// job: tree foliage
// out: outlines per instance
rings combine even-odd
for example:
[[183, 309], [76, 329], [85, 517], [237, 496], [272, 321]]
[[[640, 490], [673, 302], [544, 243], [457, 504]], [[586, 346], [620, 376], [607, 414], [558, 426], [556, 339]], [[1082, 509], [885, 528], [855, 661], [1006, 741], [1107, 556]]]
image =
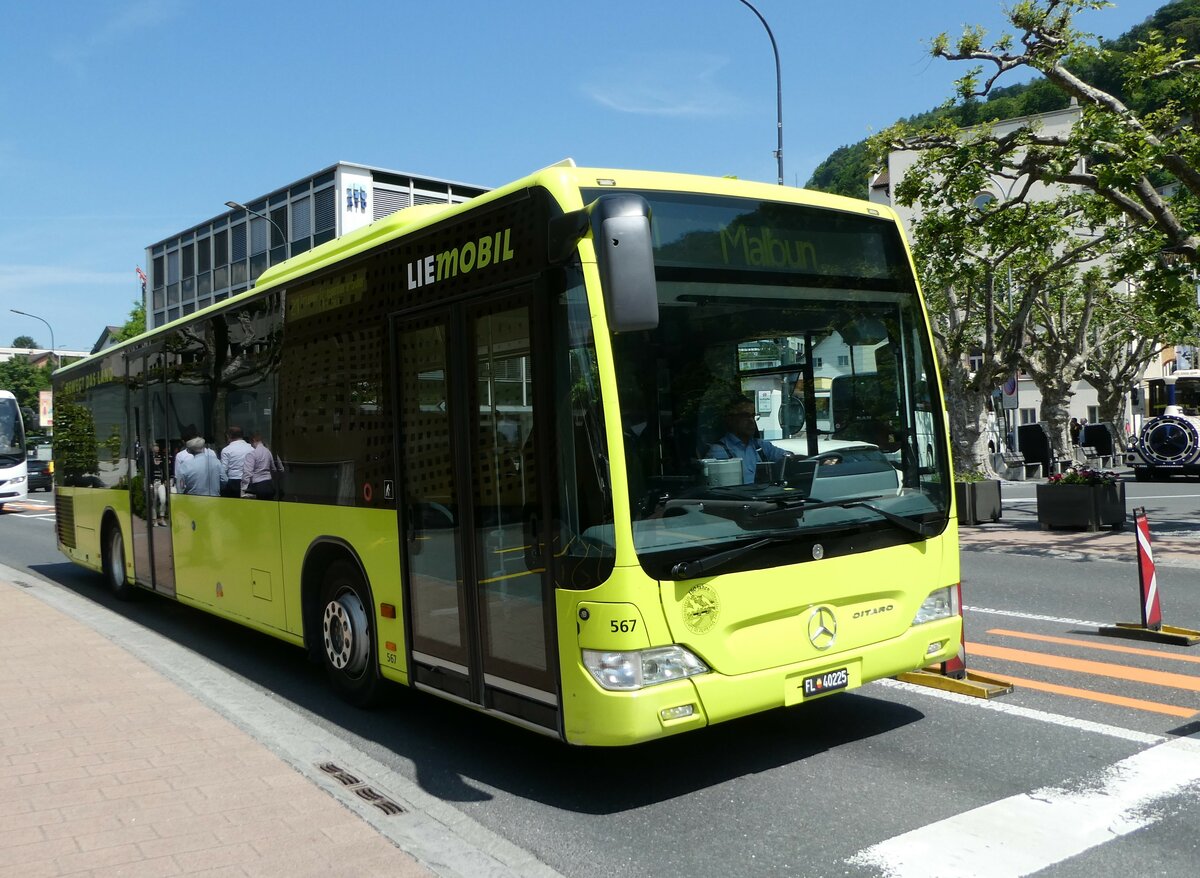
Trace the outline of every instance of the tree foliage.
[[135, 299], [126, 321], [121, 328], [115, 335], [115, 341], [119, 342], [127, 340], [143, 333], [146, 329], [146, 318], [144, 301], [140, 299]]
[[36, 342], [31, 336], [25, 335], [20, 335], [13, 339], [11, 347], [19, 348], [34, 349], [39, 347]]
[[[1170, 46], [1181, 45], [1184, 56], [1200, 54], [1200, 0], [1176, 0], [1166, 4], [1145, 21], [1115, 40], [1098, 43], [1104, 53], [1082, 54], [1072, 60], [1073, 68], [1080, 78], [1123, 101], [1136, 113], [1144, 113], [1162, 105], [1161, 92], [1165, 85], [1127, 91], [1124, 73], [1127, 58], [1145, 41]], [[995, 83], [985, 96], [971, 96], [898, 121], [919, 129], [945, 120], [956, 128], [1062, 109], [1069, 105], [1070, 96], [1047, 78], [1039, 77], [1029, 82], [1003, 87]], [[819, 164], [807, 183], [806, 187], [858, 198], [864, 197], [869, 175], [877, 166], [872, 163], [865, 139], [854, 144], [841, 146]]]
[[[901, 122], [872, 139], [870, 147], [880, 161], [894, 149], [915, 149], [918, 157], [902, 181], [892, 180], [895, 201], [921, 209], [913, 230], [914, 248], [937, 329], [957, 440], [966, 466], [975, 466], [983, 455], [983, 403], [990, 388], [1018, 368], [1031, 375], [1042, 394], [1042, 413], [1057, 453], [1065, 454], [1067, 410], [1074, 380], [1094, 380], [1104, 408], [1115, 421], [1136, 365], [1131, 352], [1149, 352], [1148, 338], [1184, 341], [1195, 321], [1193, 274], [1200, 262], [1195, 206], [1200, 199], [1200, 153], [1190, 124], [1200, 97], [1200, 58], [1185, 57], [1182, 43], [1165, 44], [1159, 32], [1151, 30], [1120, 58], [1121, 88], [1141, 101], [1139, 110], [1087, 79], [1077, 70], [1108, 71], [1118, 58], [1071, 26], [1077, 11], [1107, 5], [1099, 0], [1026, 0], [1006, 12], [1021, 36], [1002, 35], [990, 44], [983, 30], [969, 26], [954, 44], [943, 34], [932, 40], [931, 53], [948, 60], [981, 62], [957, 82], [961, 108], [998, 93], [995, 85], [1003, 74], [1023, 66], [1040, 70], [1047, 85], [1080, 105], [1079, 120], [1067, 129], [1046, 131], [1037, 122], [998, 125], [987, 122], [963, 130], [952, 113], [916, 124]], [[1000, 191], [1005, 199], [982, 211], [977, 195]], [[1178, 181], [1179, 193], [1168, 197], [1159, 190], [1168, 179]], [[978, 366], [968, 372], [968, 355]]]
[[11, 391], [16, 397], [22, 409], [30, 409], [36, 413], [39, 408], [39, 391], [50, 389], [51, 384], [50, 375], [52, 370], [48, 367], [33, 367], [25, 356], [19, 356], [0, 363], [0, 387]]

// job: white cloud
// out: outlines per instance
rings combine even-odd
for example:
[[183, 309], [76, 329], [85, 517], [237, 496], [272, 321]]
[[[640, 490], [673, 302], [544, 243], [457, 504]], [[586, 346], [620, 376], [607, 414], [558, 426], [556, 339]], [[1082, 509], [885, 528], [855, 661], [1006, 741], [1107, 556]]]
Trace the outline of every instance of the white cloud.
[[666, 53], [633, 56], [619, 66], [598, 70], [583, 87], [584, 92], [599, 104], [619, 112], [635, 114], [680, 117], [707, 117], [731, 115], [739, 111], [740, 103], [733, 94], [721, 84], [719, 74], [729, 63], [728, 57], [691, 53]]
[[123, 42], [133, 40], [138, 32], [154, 27], [177, 17], [184, 8], [183, 0], [133, 0], [117, 9], [88, 32], [80, 34], [71, 42], [61, 42], [53, 49], [52, 58], [62, 64], [75, 68], [81, 72], [84, 65], [94, 54]]
[[12, 293], [29, 294], [38, 290], [57, 289], [64, 287], [90, 287], [120, 285], [130, 285], [135, 277], [133, 266], [128, 272], [110, 272], [55, 266], [9, 264], [0, 266], [0, 293]]

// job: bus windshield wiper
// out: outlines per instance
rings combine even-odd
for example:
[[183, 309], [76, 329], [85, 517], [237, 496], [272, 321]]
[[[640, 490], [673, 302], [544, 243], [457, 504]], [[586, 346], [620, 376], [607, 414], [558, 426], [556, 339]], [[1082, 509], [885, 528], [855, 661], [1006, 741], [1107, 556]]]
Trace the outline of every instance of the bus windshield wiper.
[[755, 513], [752, 517], [756, 518], [776, 514], [781, 511], [793, 510], [800, 512], [802, 518], [804, 512], [817, 509], [837, 507], [844, 508], [864, 508], [876, 513], [897, 527], [923, 537], [932, 535], [937, 532], [931, 528], [927, 522], [917, 522], [884, 509], [868, 501], [881, 499], [888, 495], [869, 495], [861, 497], [827, 501], [801, 498], [779, 500], [777, 509]]
[[803, 537], [803, 534], [790, 534], [786, 536], [769, 536], [694, 560], [677, 562], [671, 569], [671, 575], [678, 580], [696, 577], [720, 567], [759, 549], [770, 545], [790, 542]]

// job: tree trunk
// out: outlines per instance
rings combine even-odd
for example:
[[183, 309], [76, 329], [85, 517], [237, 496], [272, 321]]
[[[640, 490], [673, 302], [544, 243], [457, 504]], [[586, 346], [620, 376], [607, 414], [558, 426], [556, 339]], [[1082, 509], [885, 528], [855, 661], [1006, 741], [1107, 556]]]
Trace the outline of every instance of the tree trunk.
[[960, 366], [952, 364], [942, 364], [949, 414], [951, 451], [955, 472], [977, 472], [992, 473], [988, 442], [991, 436], [987, 414], [987, 402], [989, 395], [975, 388], [968, 372]]
[[1059, 459], [1072, 457], [1069, 429], [1069, 406], [1073, 394], [1070, 383], [1059, 380], [1043, 380], [1037, 383], [1042, 395], [1041, 410], [1041, 418], [1048, 432], [1054, 457]]
[[1126, 407], [1128, 399], [1126, 388], [1122, 386], [1115, 387], [1110, 385], [1096, 387], [1100, 422], [1108, 425], [1120, 450], [1125, 451], [1128, 445], [1128, 435], [1125, 428], [1126, 424]]

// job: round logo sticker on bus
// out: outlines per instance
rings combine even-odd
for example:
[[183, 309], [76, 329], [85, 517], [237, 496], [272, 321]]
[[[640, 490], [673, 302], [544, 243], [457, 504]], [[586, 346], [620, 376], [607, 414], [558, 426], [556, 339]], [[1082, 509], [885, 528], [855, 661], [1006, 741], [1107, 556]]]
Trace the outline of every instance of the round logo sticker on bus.
[[717, 593], [706, 585], [697, 585], [690, 590], [684, 598], [682, 604], [682, 611], [684, 622], [688, 629], [697, 634], [704, 634], [713, 628], [719, 614], [719, 599]]

